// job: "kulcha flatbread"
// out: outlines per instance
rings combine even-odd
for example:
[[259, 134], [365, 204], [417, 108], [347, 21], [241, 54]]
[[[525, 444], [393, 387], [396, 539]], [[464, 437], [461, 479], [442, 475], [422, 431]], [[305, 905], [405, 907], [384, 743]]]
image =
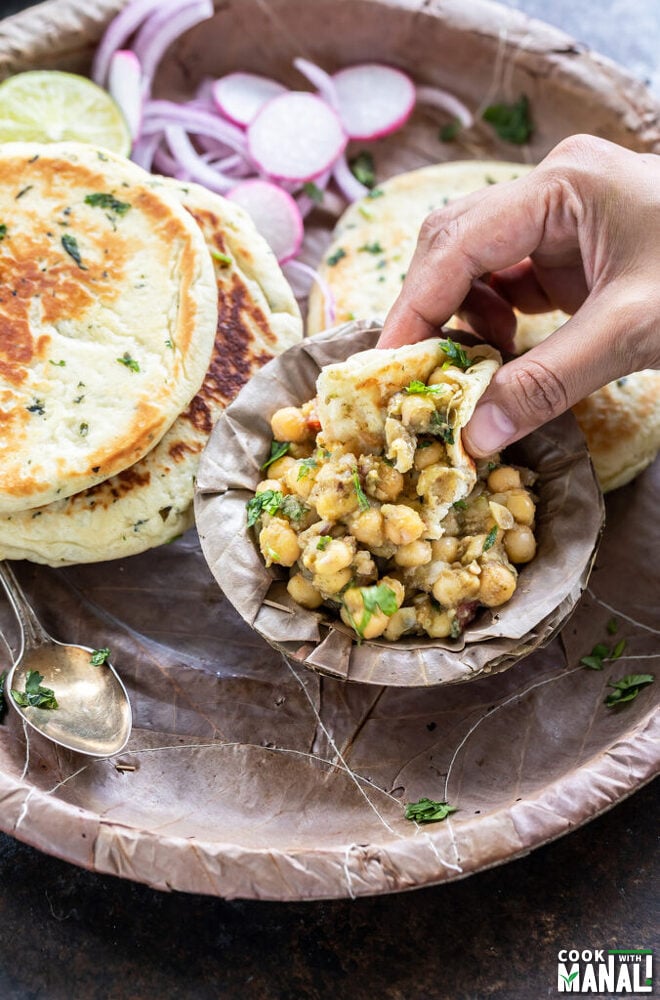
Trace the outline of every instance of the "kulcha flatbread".
[[198, 390], [208, 365], [216, 329], [217, 299], [212, 262], [198, 228], [176, 200], [149, 186], [149, 174], [126, 160], [91, 146], [73, 143], [45, 145], [15, 143], [1, 146], [0, 160], [0, 511], [6, 514], [69, 496], [131, 466], [154, 446]]
[[[343, 443], [358, 454], [385, 451], [385, 457], [403, 474], [412, 468], [417, 442], [415, 432], [401, 420], [401, 405], [412, 382], [426, 383], [433, 372], [448, 364], [452, 355], [445, 350], [452, 340], [432, 339], [390, 350], [374, 349], [358, 353], [343, 362], [323, 367], [317, 381], [317, 408], [324, 441]], [[463, 447], [461, 430], [468, 422], [479, 399], [502, 362], [499, 352], [487, 345], [462, 348], [463, 355], [470, 364], [464, 371], [453, 366], [435, 379], [429, 398], [433, 399], [441, 426], [445, 428], [445, 438], [449, 467], [426, 470], [420, 476], [417, 491], [424, 501], [430, 538], [442, 536], [440, 524], [453, 503], [467, 496], [477, 481], [475, 462]]]
[[[429, 212], [457, 198], [488, 185], [521, 177], [533, 169], [528, 165], [490, 161], [460, 161], [435, 165], [398, 175], [380, 185], [372, 195], [351, 205], [337, 223], [332, 243], [318, 270], [332, 291], [337, 323], [376, 315], [384, 318], [396, 299], [414, 251], [420, 226]], [[587, 441], [599, 480], [605, 493], [630, 481], [654, 459], [660, 448], [660, 372], [639, 372], [602, 388], [573, 409]], [[518, 354], [535, 347], [566, 322], [570, 316], [559, 310], [531, 315], [517, 312], [515, 347]], [[317, 283], [311, 290], [306, 331], [311, 335], [326, 327], [324, 297]]]
[[302, 323], [296, 301], [271, 252], [244, 211], [234, 204], [196, 185], [152, 177], [153, 187], [164, 188], [180, 200], [199, 226], [211, 251], [231, 258], [231, 264], [215, 259], [215, 272], [219, 318], [211, 362], [199, 392], [155, 448], [139, 462], [115, 476], [72, 497], [33, 510], [0, 517], [0, 558], [23, 558], [52, 565], [99, 561], [131, 555], [170, 540], [193, 525], [192, 497], [199, 456], [220, 413], [247, 380], [265, 362], [302, 339]]

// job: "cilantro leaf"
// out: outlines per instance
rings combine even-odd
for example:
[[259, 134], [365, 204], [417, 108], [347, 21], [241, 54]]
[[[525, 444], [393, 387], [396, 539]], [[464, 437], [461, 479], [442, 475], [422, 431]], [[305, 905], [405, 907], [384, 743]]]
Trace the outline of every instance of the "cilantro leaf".
[[368, 193], [365, 197], [371, 200], [379, 198], [384, 196], [385, 192], [380, 188], [374, 188], [368, 192]]
[[322, 535], [318, 537], [316, 546], [317, 550], [324, 551], [332, 540], [332, 536], [328, 535]]
[[352, 478], [360, 509], [363, 511], [370, 509], [370, 503], [361, 485], [358, 470], [354, 469], [352, 473]]
[[373, 189], [376, 183], [376, 177], [374, 160], [372, 154], [366, 150], [362, 150], [348, 162], [351, 171], [358, 181], [363, 184], [368, 188]]
[[593, 655], [589, 656], [585, 656], [580, 659], [580, 664], [590, 669], [601, 671], [603, 668], [602, 658]]
[[615, 618], [611, 618], [607, 623], [606, 627], [608, 634], [613, 635], [617, 633], [618, 629], [618, 624]]
[[447, 356], [452, 365], [464, 371], [470, 368], [475, 362], [469, 359], [467, 355], [461, 346], [449, 338], [440, 342], [440, 348]]
[[408, 386], [404, 387], [404, 392], [408, 394], [431, 395], [441, 394], [447, 391], [447, 386], [441, 383], [437, 385], [428, 385], [419, 380], [412, 380]]
[[375, 241], [372, 243], [366, 243], [358, 248], [358, 252], [366, 252], [372, 254], [381, 254], [385, 252], [379, 241]]
[[618, 659], [623, 653], [626, 647], [626, 640], [622, 639], [616, 645], [611, 652], [611, 659]]
[[103, 647], [98, 649], [93, 650], [90, 658], [90, 662], [92, 665], [99, 666], [105, 664], [108, 660], [110, 656], [110, 649], [107, 647]]
[[273, 441], [271, 444], [270, 456], [261, 467], [263, 471], [280, 458], [288, 453], [290, 446], [290, 442], [283, 442]]
[[379, 609], [390, 618], [398, 609], [398, 605], [395, 592], [385, 584], [381, 584], [360, 588], [364, 609], [362, 617], [358, 625], [351, 617], [352, 625], [361, 640], [364, 636], [364, 631], [369, 623], [373, 614]]
[[499, 138], [510, 143], [520, 145], [526, 143], [532, 134], [534, 126], [530, 115], [528, 98], [523, 94], [518, 101], [512, 104], [508, 104], [504, 102], [487, 107], [481, 117], [492, 125]]
[[315, 458], [312, 457], [301, 460], [297, 478], [298, 481], [308, 477], [312, 469], [318, 468], [318, 463]]
[[133, 372], [140, 372], [140, 365], [136, 360], [132, 359], [129, 353], [125, 352], [123, 356], [119, 358], [116, 358], [116, 361], [122, 364], [126, 367]]
[[314, 182], [308, 181], [303, 184], [303, 190], [304, 194], [317, 204], [322, 204], [324, 197], [324, 193]]
[[485, 552], [492, 548], [495, 543], [497, 539], [498, 530], [498, 526], [494, 525], [490, 530], [487, 535], [484, 541], [482, 551]]
[[228, 254], [222, 252], [214, 248], [210, 250], [212, 258], [219, 263], [223, 267], [229, 267], [233, 262], [232, 257]]
[[341, 247], [336, 250], [336, 251], [326, 258], [326, 263], [330, 266], [336, 266], [339, 262], [341, 260], [347, 256], [347, 252]]
[[456, 501], [452, 503], [453, 508], [457, 510], [463, 510], [467, 509], [468, 505], [466, 501], [462, 499]]
[[295, 496], [291, 495], [284, 495], [281, 503], [280, 512], [287, 519], [296, 521], [300, 520], [309, 512], [310, 508]]
[[4, 239], [7, 234], [7, 225], [3, 223], [1, 224], [0, 225], [0, 241], [4, 240]]
[[462, 122], [456, 118], [440, 128], [439, 135], [440, 142], [451, 142], [456, 139], [462, 128]]
[[58, 704], [53, 690], [40, 685], [44, 676], [37, 671], [33, 670], [27, 672], [25, 680], [25, 691], [21, 692], [15, 689], [11, 689], [11, 694], [17, 704], [22, 707], [37, 707], [45, 709], [58, 709]]
[[409, 820], [421, 823], [442, 821], [457, 809], [446, 802], [440, 802], [424, 797], [415, 802], [406, 804], [405, 809], [405, 818]]
[[446, 417], [436, 410], [431, 419], [431, 423], [430, 432], [447, 444], [454, 444], [455, 442], [452, 426], [451, 428]]
[[654, 682], [654, 675], [648, 674], [632, 674], [624, 677], [618, 681], [607, 683], [613, 690], [604, 700], [605, 705], [611, 708], [615, 708], [624, 703], [635, 699], [643, 687]]
[[130, 203], [120, 201], [109, 193], [93, 193], [85, 196], [84, 202], [91, 206], [104, 208], [114, 212], [118, 215], [123, 216], [131, 207]]
[[80, 252], [76, 238], [70, 234], [66, 233], [61, 238], [62, 245], [67, 254], [71, 257], [80, 269], [87, 270], [87, 269], [82, 263]]
[[270, 490], [264, 490], [251, 498], [247, 503], [247, 523], [248, 527], [253, 527], [262, 516], [264, 512], [274, 515], [280, 508], [284, 499], [283, 495], [280, 491]]

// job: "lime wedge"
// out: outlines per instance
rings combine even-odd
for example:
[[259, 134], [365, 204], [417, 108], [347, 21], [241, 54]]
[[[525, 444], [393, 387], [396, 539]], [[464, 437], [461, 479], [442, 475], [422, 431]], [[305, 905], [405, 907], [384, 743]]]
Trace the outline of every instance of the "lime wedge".
[[37, 142], [77, 141], [92, 144], [126, 156], [130, 154], [131, 142], [128, 127], [118, 106], [107, 92], [85, 77], [61, 71], [37, 70], [17, 74], [0, 83], [0, 142], [20, 141]]

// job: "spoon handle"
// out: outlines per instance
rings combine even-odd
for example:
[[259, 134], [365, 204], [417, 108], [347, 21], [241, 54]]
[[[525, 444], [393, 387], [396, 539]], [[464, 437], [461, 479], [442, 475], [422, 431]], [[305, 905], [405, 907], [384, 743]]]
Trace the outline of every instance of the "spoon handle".
[[0, 561], [0, 582], [4, 589], [21, 626], [22, 640], [22, 648], [17, 659], [21, 658], [26, 648], [33, 648], [50, 642], [51, 638], [42, 626], [15, 576], [8, 562]]

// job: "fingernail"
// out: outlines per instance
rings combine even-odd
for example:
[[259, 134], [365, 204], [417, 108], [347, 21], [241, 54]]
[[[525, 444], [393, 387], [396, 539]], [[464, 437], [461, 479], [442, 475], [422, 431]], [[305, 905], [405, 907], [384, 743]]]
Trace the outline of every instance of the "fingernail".
[[499, 450], [515, 435], [515, 426], [503, 410], [493, 403], [484, 403], [476, 409], [469, 423], [469, 441], [475, 450], [487, 455]]

